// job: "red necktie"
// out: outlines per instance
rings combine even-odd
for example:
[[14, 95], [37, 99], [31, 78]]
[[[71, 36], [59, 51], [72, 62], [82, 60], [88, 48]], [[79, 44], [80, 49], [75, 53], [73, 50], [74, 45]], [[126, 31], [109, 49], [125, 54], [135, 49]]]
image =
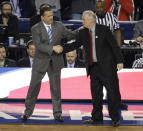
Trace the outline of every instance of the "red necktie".
[[92, 31], [90, 29], [89, 34], [89, 63], [91, 66], [93, 62], [92, 53]]

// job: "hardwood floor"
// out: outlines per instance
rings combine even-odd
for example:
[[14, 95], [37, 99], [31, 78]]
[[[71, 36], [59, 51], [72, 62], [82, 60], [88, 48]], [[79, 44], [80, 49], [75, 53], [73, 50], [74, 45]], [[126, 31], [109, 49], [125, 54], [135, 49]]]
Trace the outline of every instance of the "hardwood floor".
[[98, 126], [82, 125], [26, 125], [22, 124], [18, 125], [19, 124], [12, 124], [14, 125], [10, 124], [11, 125], [7, 124], [1, 124], [0, 127], [0, 131], [143, 131], [143, 126], [121, 126], [117, 127], [107, 126]]

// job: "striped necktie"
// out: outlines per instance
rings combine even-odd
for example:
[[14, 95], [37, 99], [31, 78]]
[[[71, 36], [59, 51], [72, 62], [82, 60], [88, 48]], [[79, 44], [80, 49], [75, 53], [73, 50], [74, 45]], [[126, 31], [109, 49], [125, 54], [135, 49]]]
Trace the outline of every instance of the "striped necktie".
[[52, 31], [51, 26], [48, 26], [48, 31], [49, 41], [51, 45], [52, 39]]

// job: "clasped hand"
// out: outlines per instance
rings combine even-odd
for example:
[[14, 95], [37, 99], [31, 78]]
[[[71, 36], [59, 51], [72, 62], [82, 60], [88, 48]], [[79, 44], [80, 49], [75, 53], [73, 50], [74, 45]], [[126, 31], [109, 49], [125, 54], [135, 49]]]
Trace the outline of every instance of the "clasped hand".
[[53, 46], [53, 51], [58, 54], [62, 53], [63, 51], [63, 47], [60, 45], [55, 45], [57, 46]]
[[119, 63], [118, 65], [117, 63], [117, 68], [119, 72], [123, 67], [123, 63]]

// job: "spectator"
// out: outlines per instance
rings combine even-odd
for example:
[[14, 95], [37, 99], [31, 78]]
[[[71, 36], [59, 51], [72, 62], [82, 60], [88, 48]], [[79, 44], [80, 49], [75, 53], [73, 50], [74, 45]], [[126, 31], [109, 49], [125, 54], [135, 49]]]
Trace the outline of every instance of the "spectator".
[[61, 10], [60, 0], [35, 0], [36, 10], [39, 11], [40, 5], [44, 4], [45, 3], [49, 3], [47, 4], [51, 5], [52, 9], [53, 9], [54, 15], [55, 16], [61, 19], [61, 15], [60, 8]]
[[23, 58], [18, 61], [18, 66], [21, 67], [32, 67], [34, 57], [35, 51], [35, 46], [32, 40], [31, 40], [27, 42], [27, 52], [28, 56]]
[[16, 62], [13, 60], [6, 58], [6, 49], [4, 45], [2, 44], [0, 44], [0, 67], [16, 67]]
[[12, 6], [10, 2], [6, 1], [2, 3], [1, 6], [1, 11], [0, 20], [0, 24], [2, 24], [6, 26], [7, 26], [3, 34], [0, 35], [0, 42], [4, 43], [7, 42], [9, 36], [13, 36], [15, 39], [16, 40], [18, 36], [18, 20], [16, 16], [12, 14]]
[[114, 14], [115, 15], [116, 15], [119, 21], [130, 21], [131, 19], [131, 17], [130, 17], [134, 10], [134, 5], [132, 0], [105, 0], [106, 6], [106, 11], [107, 11]]
[[3, 1], [9, 1], [11, 4], [13, 9], [13, 13], [19, 18], [29, 18], [36, 14], [36, 11], [35, 0], [0, 0]]
[[81, 68], [85, 67], [84, 63], [82, 61], [78, 60], [77, 56], [77, 52], [78, 51], [74, 50], [73, 51], [66, 53], [66, 56], [65, 67], [70, 68]]
[[139, 21], [135, 24], [134, 30], [134, 34], [133, 39], [136, 39], [137, 42], [143, 42], [143, 20]]
[[142, 51], [141, 58], [139, 58], [133, 62], [132, 68], [143, 68], [143, 49]]
[[88, 10], [96, 11], [95, 10], [95, 5], [94, 7], [95, 3], [94, 5], [95, 1], [96, 0], [72, 0], [72, 19], [74, 19], [81, 20], [83, 11]]
[[134, 14], [134, 20], [142, 20], [143, 18], [143, 4], [142, 0], [134, 0], [135, 9]]

